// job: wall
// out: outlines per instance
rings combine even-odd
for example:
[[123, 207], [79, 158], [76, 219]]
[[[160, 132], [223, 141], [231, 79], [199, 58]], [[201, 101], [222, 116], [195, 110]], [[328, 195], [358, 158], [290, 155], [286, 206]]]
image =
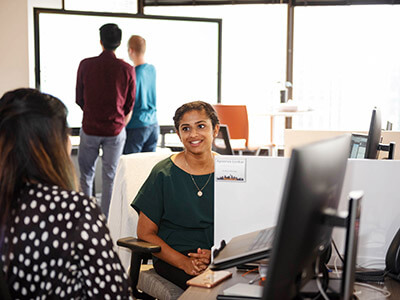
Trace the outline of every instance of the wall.
[[28, 17], [27, 0], [0, 0], [0, 34], [1, 38], [0, 57], [0, 94], [3, 95], [6, 91], [20, 87], [28, 86], [29, 82], [28, 61]]
[[61, 0], [1, 0], [0, 3], [0, 64], [0, 96], [10, 90], [21, 87], [34, 87], [34, 34], [33, 11], [33, 7], [61, 8]]

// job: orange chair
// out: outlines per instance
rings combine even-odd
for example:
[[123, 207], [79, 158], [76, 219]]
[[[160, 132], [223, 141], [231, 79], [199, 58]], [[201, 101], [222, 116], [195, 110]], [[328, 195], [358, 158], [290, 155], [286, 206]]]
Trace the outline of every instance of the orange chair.
[[234, 151], [240, 153], [238, 154], [243, 154], [243, 152], [249, 152], [258, 155], [260, 148], [258, 147], [253, 148], [249, 148], [249, 125], [248, 118], [247, 109], [246, 105], [232, 105], [214, 104], [213, 106], [217, 113], [221, 124], [224, 124], [228, 126], [229, 130], [231, 145]]

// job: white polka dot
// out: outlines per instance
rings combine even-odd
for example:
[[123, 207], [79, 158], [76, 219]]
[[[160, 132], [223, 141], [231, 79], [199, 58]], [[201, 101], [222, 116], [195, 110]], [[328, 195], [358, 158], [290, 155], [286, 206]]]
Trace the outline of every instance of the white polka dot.
[[83, 258], [85, 261], [90, 261], [90, 257], [88, 255], [84, 255]]
[[49, 207], [51, 210], [55, 210], [56, 206], [55, 202], [51, 202], [49, 206]]
[[101, 256], [102, 254], [102, 257], [107, 259], [108, 257], [108, 253], [106, 251], [102, 251]]
[[96, 253], [95, 249], [91, 248], [90, 248], [88, 252], [89, 252], [90, 255], [94, 256]]
[[48, 194], [46, 195], [45, 195], [44, 199], [48, 201], [51, 200], [51, 196]]
[[69, 246], [68, 243], [64, 243], [62, 247], [64, 251], [65, 250], [66, 251], [67, 250]]
[[96, 233], [100, 230], [99, 229], [97, 225], [95, 224], [93, 224], [92, 227], [92, 231]]
[[76, 206], [75, 203], [70, 203], [69, 208], [70, 211], [73, 211], [74, 210]]
[[39, 220], [39, 216], [38, 215], [34, 215], [32, 218], [32, 222], [35, 223], [37, 223]]
[[37, 201], [36, 200], [32, 200], [31, 204], [30, 202], [30, 207], [33, 209], [35, 209], [37, 205]]
[[73, 224], [70, 220], [66, 225], [67, 230], [68, 229], [71, 229]]
[[55, 202], [59, 202], [61, 198], [59, 197], [61, 196], [55, 196], [54, 198]]
[[40, 252], [36, 250], [33, 254], [33, 259], [38, 260], [40, 256], [39, 253]]
[[64, 230], [61, 234], [61, 238], [66, 239], [67, 235], [67, 234]]
[[83, 230], [81, 233], [81, 236], [83, 240], [88, 240], [89, 236], [87, 232]]
[[117, 288], [115, 284], [112, 284], [111, 286], [111, 290], [114, 294], [115, 293], [117, 292]]
[[47, 209], [46, 210], [46, 206], [42, 204], [41, 206], [40, 204], [40, 211], [43, 213], [45, 213]]
[[48, 255], [50, 252], [50, 248], [47, 246], [45, 246], [43, 251], [45, 255]]
[[26, 296], [27, 294], [27, 289], [24, 287], [22, 287], [21, 292], [22, 295]]
[[79, 211], [76, 211], [74, 215], [75, 218], [78, 219], [79, 219], [81, 214], [80, 213]]
[[23, 203], [21, 206], [21, 210], [26, 210], [27, 206], [26, 203]]
[[33, 230], [29, 235], [29, 239], [32, 240], [36, 237], [36, 234]]
[[43, 229], [46, 227], [46, 222], [45, 221], [41, 221], [39, 225], [40, 228]]
[[49, 221], [49, 222], [53, 223], [55, 220], [55, 216], [53, 215], [51, 215], [48, 217]]
[[53, 242], [53, 246], [54, 248], [58, 248], [59, 244], [58, 240], [54, 240]]
[[19, 254], [18, 259], [20, 263], [21, 261], [21, 264], [24, 260], [24, 255], [23, 254]]
[[24, 231], [21, 235], [21, 240], [24, 241], [26, 240], [27, 236], [27, 235]]
[[98, 240], [96, 238], [92, 238], [92, 240], [91, 240], [93, 245], [96, 246], [98, 245]]
[[40, 243], [39, 239], [35, 239], [37, 240], [34, 240], [34, 246], [37, 247], [41, 244]]
[[57, 220], [60, 221], [62, 221], [64, 217], [62, 213], [59, 213], [57, 216]]
[[40, 198], [43, 196], [43, 193], [39, 191], [39, 192], [36, 193], [36, 195], [39, 199]]
[[59, 231], [59, 228], [58, 227], [54, 227], [53, 229], [53, 233], [54, 235], [58, 235]]
[[25, 251], [28, 255], [31, 251], [31, 248], [28, 244], [25, 248]]
[[31, 261], [28, 257], [26, 260], [25, 258], [24, 265], [28, 267], [29, 267], [31, 263]]
[[41, 236], [41, 240], [44, 242], [46, 242], [49, 236], [49, 233], [46, 231], [44, 231]]

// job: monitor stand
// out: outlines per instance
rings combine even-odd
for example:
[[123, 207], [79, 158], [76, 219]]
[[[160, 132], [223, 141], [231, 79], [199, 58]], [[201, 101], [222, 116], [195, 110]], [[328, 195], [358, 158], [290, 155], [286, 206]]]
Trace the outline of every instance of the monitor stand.
[[[346, 234], [344, 260], [343, 268], [342, 279], [328, 278], [328, 287], [325, 291], [329, 298], [330, 299], [336, 299], [345, 300], [358, 299], [354, 294], [355, 267], [356, 263], [357, 246], [359, 230], [361, 207], [361, 200], [363, 196], [362, 192], [358, 191], [356, 192], [351, 192], [350, 195], [348, 215], [345, 219], [339, 216], [335, 217], [331, 214], [328, 214], [326, 219], [328, 224], [335, 226], [341, 226], [346, 227]], [[313, 299], [318, 295], [319, 291], [316, 280], [311, 280], [300, 290], [301, 297]], [[323, 299], [321, 296], [316, 299]]]

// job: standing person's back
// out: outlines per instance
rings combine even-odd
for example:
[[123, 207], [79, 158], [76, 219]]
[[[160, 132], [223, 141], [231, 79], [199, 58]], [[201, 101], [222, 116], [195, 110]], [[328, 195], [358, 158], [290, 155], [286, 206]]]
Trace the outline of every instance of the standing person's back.
[[82, 191], [88, 195], [92, 195], [92, 190], [96, 164], [99, 154], [99, 149], [102, 148], [103, 152], [102, 161], [103, 165], [102, 172], [102, 190], [101, 207], [103, 212], [107, 217], [110, 203], [114, 178], [119, 158], [122, 153], [126, 138], [125, 126], [130, 120], [135, 99], [136, 91], [136, 79], [135, 72], [132, 66], [122, 60], [116, 58], [115, 53], [116, 48], [120, 45], [122, 32], [116, 24], [105, 24], [100, 29], [100, 37], [103, 51], [99, 56], [85, 59], [80, 63], [77, 76], [76, 97], [76, 103], [83, 109], [83, 118], [78, 158], [81, 176], [80, 180]]
[[157, 120], [156, 97], [156, 71], [154, 66], [145, 62], [144, 56], [146, 48], [146, 43], [145, 39], [136, 35], [132, 35], [128, 43], [128, 53], [135, 66], [137, 85], [136, 99], [134, 108], [132, 118], [126, 127], [127, 134], [127, 138], [124, 149], [124, 154], [143, 152], [154, 152], [156, 149], [159, 133], [159, 128]]

